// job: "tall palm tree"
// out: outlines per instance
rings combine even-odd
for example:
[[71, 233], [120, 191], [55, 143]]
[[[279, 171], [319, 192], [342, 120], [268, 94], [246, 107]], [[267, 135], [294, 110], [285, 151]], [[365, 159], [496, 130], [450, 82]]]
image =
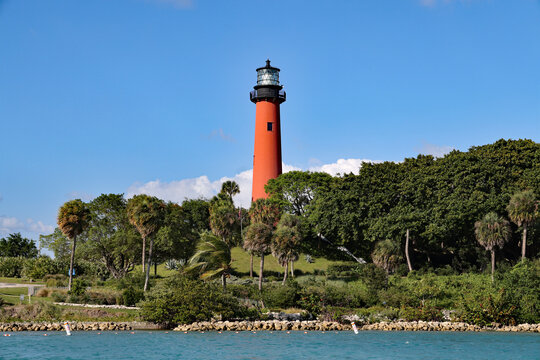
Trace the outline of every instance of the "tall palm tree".
[[374, 264], [379, 267], [385, 270], [387, 274], [396, 270], [399, 265], [403, 260], [399, 246], [391, 240], [387, 239], [378, 242], [375, 246], [374, 250], [371, 255]]
[[531, 190], [526, 190], [517, 193], [512, 196], [507, 207], [508, 215], [513, 222], [519, 226], [523, 226], [523, 232], [521, 245], [522, 247], [521, 251], [522, 259], [525, 259], [526, 253], [527, 231], [528, 226], [533, 224], [538, 211], [538, 202], [533, 191]]
[[510, 229], [509, 222], [505, 219], [499, 216], [495, 212], [490, 212], [483, 217], [482, 220], [475, 222], [475, 233], [477, 240], [481, 246], [483, 246], [486, 250], [491, 252], [491, 280], [494, 281], [495, 257], [495, 251], [497, 247], [500, 248], [507, 242], [510, 236]]
[[259, 280], [259, 290], [262, 291], [262, 285], [264, 265], [264, 256], [269, 253], [272, 237], [273, 232], [273, 228], [269, 225], [262, 223], [253, 223], [247, 228], [244, 240], [244, 249], [252, 252], [259, 255], [261, 259], [260, 263]]
[[[142, 258], [143, 270], [145, 273], [145, 279], [144, 290], [146, 292], [148, 285], [150, 265], [152, 260], [153, 240], [153, 235], [158, 231], [162, 224], [165, 213], [165, 204], [161, 199], [143, 194], [133, 196], [127, 203], [127, 211], [129, 220], [132, 225], [136, 227], [142, 238], [143, 242]], [[150, 243], [148, 260], [145, 263], [145, 256], [146, 238], [150, 236]]]
[[75, 249], [76, 249], [76, 237], [80, 234], [87, 228], [90, 220], [90, 212], [85, 203], [79, 199], [75, 199], [67, 202], [62, 205], [59, 210], [57, 221], [59, 227], [62, 232], [68, 239], [72, 240], [72, 246], [70, 262], [69, 277], [68, 290], [71, 290], [72, 282], [73, 269]]
[[221, 276], [223, 290], [226, 290], [226, 279], [231, 270], [231, 261], [232, 261], [230, 248], [226, 243], [210, 232], [203, 232], [195, 254], [189, 259], [189, 265], [186, 269], [187, 272], [194, 271], [198, 272], [202, 280], [210, 279]]
[[220, 192], [228, 196], [232, 203], [233, 197], [233, 196], [239, 194], [240, 192], [239, 185], [234, 181], [229, 180], [222, 183], [221, 191]]

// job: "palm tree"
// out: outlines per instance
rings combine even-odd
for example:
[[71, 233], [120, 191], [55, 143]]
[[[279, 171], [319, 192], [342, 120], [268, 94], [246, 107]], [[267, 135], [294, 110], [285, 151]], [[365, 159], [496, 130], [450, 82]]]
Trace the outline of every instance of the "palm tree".
[[396, 270], [399, 265], [402, 261], [402, 257], [400, 253], [400, 249], [398, 245], [391, 240], [387, 239], [386, 240], [380, 241], [376, 243], [374, 250], [371, 255], [374, 264], [379, 267], [385, 270], [387, 274]]
[[[144, 291], [147, 290], [150, 266], [152, 258], [153, 242], [153, 234], [157, 232], [162, 224], [165, 213], [165, 205], [163, 201], [157, 198], [143, 194], [133, 196], [127, 203], [127, 211], [129, 220], [132, 225], [136, 227], [142, 238], [143, 242], [142, 258], [143, 270], [145, 273], [145, 278]], [[145, 261], [145, 256], [146, 238], [150, 236], [150, 245], [147, 263]]]
[[521, 245], [522, 247], [521, 251], [522, 259], [525, 259], [526, 252], [527, 230], [528, 226], [533, 224], [538, 211], [538, 202], [533, 191], [531, 190], [526, 190], [517, 193], [512, 196], [507, 207], [508, 215], [513, 222], [519, 226], [523, 226], [523, 233]]
[[250, 251], [259, 255], [261, 259], [260, 263], [259, 280], [259, 290], [262, 291], [262, 284], [264, 264], [264, 256], [269, 253], [272, 238], [273, 228], [269, 225], [262, 223], [253, 223], [248, 227], [245, 235], [244, 244], [244, 249]]
[[282, 284], [285, 285], [289, 268], [289, 262], [297, 261], [299, 257], [298, 249], [300, 241], [300, 235], [298, 229], [284, 226], [279, 226], [274, 233], [271, 246], [272, 255], [276, 258], [279, 264], [285, 268], [283, 280]]
[[508, 240], [510, 236], [510, 229], [509, 222], [495, 213], [491, 212], [484, 216], [482, 220], [475, 222], [475, 233], [477, 240], [481, 246], [483, 246], [486, 250], [491, 252], [491, 280], [494, 281], [495, 257], [495, 250], [497, 247], [502, 248], [503, 246]]
[[210, 279], [221, 276], [223, 290], [226, 290], [226, 279], [231, 270], [231, 261], [232, 261], [230, 248], [226, 243], [210, 232], [203, 232], [195, 254], [190, 259], [186, 271], [197, 271], [200, 275], [201, 279]]
[[209, 209], [210, 214], [209, 219], [210, 227], [213, 233], [220, 238], [230, 246], [234, 246], [239, 237], [240, 228], [237, 214], [232, 201], [227, 198], [223, 199], [218, 196], [212, 199]]
[[222, 183], [221, 191], [220, 192], [228, 196], [232, 203], [233, 197], [233, 196], [239, 194], [240, 192], [239, 185], [234, 181], [229, 180]]
[[64, 236], [73, 241], [72, 246], [70, 262], [69, 277], [68, 290], [71, 290], [73, 270], [74, 257], [76, 246], [76, 237], [80, 234], [87, 228], [90, 220], [90, 212], [85, 203], [79, 199], [75, 199], [65, 203], [60, 207], [57, 220], [58, 225]]

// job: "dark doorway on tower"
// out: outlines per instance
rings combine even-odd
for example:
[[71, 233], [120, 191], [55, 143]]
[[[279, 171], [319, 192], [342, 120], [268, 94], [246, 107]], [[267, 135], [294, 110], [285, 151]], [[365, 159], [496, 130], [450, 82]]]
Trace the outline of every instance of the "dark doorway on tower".
[[267, 122], [267, 131], [272, 131], [273, 129], [273, 123], [271, 122]]

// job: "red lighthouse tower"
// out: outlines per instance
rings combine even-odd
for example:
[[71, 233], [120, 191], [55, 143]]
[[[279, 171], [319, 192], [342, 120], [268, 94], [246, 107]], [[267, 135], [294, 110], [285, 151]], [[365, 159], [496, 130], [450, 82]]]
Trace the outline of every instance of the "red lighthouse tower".
[[254, 147], [253, 170], [252, 201], [262, 198], [267, 198], [264, 188], [269, 179], [276, 178], [282, 173], [281, 140], [280, 131], [280, 104], [286, 100], [286, 93], [281, 89], [284, 87], [279, 84], [279, 73], [280, 69], [270, 66], [270, 60], [266, 60], [266, 66], [256, 69], [257, 73], [257, 84], [250, 93], [250, 99], [256, 106], [255, 143]]

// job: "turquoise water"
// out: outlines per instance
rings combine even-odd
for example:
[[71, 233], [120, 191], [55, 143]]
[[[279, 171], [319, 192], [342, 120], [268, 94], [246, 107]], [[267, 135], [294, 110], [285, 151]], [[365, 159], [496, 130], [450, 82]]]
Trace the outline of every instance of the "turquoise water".
[[152, 332], [138, 331], [133, 334], [126, 332], [75, 332], [68, 338], [64, 333], [50, 332], [45, 337], [43, 332], [12, 332], [10, 337], [0, 336], [0, 359], [207, 359], [414, 359], [540, 359], [540, 334], [490, 333], [399, 332], [361, 332], [357, 335], [351, 332], [307, 332], [293, 332], [289, 334], [278, 332], [204, 333], [185, 333], [156, 331]]

